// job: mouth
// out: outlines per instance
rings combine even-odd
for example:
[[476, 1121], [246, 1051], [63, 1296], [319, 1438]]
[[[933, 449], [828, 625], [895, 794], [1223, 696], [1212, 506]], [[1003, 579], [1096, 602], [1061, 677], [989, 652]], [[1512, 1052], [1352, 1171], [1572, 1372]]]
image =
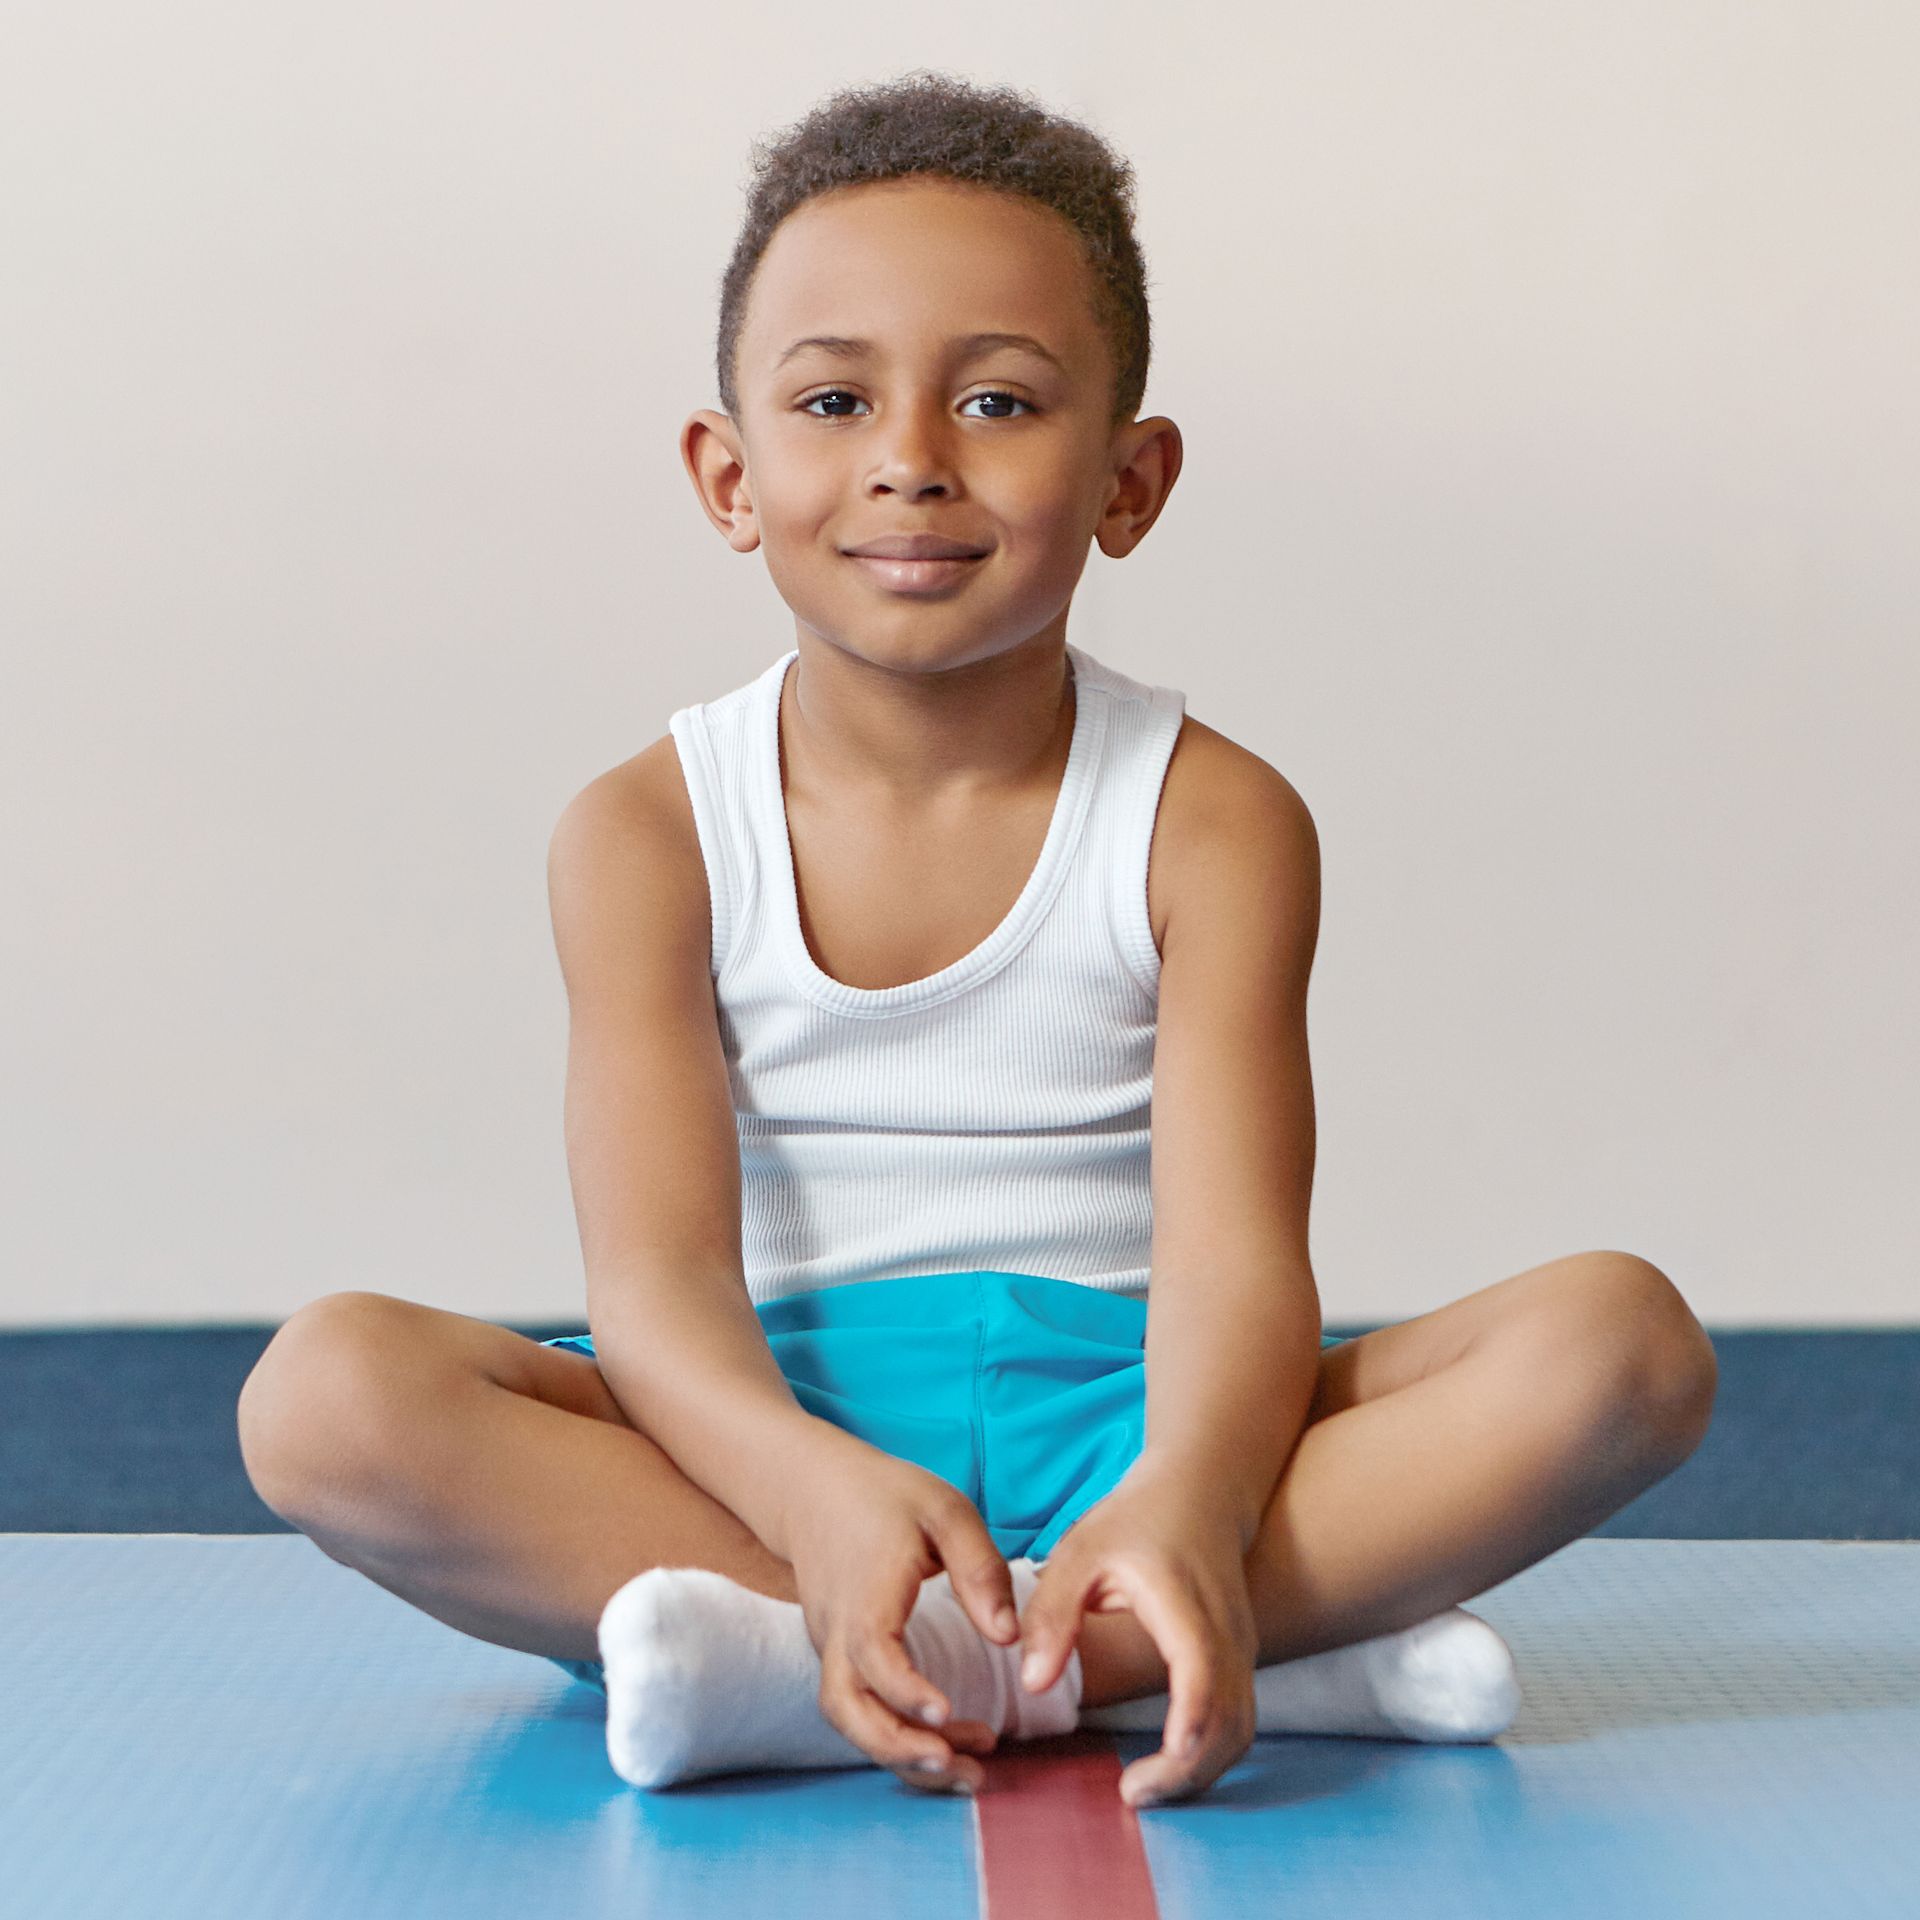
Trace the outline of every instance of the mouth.
[[895, 592], [914, 593], [938, 593], [960, 582], [988, 556], [979, 554], [928, 559], [907, 559], [876, 555], [853, 553], [846, 556], [863, 569], [882, 587]]

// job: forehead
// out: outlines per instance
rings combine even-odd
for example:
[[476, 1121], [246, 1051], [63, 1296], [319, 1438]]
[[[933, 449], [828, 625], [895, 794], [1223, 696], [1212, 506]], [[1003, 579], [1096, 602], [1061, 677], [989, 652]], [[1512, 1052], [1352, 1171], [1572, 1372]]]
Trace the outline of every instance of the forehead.
[[880, 351], [979, 332], [1023, 332], [1036, 335], [1071, 364], [1098, 338], [1089, 273], [1074, 230], [1050, 209], [1006, 193], [942, 181], [911, 180], [870, 183], [829, 193], [803, 204], [776, 229], [756, 272], [742, 336], [746, 359], [766, 371], [794, 339], [810, 334], [868, 337]]

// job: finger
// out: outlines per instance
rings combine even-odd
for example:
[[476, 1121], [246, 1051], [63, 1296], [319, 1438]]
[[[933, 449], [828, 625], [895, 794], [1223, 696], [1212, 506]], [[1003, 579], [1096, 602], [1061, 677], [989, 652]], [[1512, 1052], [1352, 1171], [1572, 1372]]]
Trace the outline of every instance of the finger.
[[950, 1744], [915, 1729], [895, 1715], [884, 1700], [860, 1686], [856, 1670], [851, 1681], [848, 1700], [854, 1732], [848, 1735], [907, 1784], [926, 1792], [980, 1791], [986, 1775], [978, 1758], [964, 1757], [955, 1747], [970, 1743], [989, 1732], [979, 1722], [959, 1722], [961, 1742]]
[[1236, 1649], [1226, 1644], [1215, 1621], [1186, 1582], [1151, 1564], [1131, 1571], [1124, 1581], [1138, 1616], [1161, 1652], [1169, 1668], [1169, 1704], [1162, 1747], [1122, 1774], [1122, 1798], [1135, 1805], [1188, 1795], [1209, 1785], [1245, 1752], [1254, 1734], [1252, 1668]]
[[942, 1505], [926, 1522], [953, 1590], [978, 1632], [1000, 1645], [1010, 1645], [1021, 1635], [1010, 1568], [993, 1541], [977, 1508], [962, 1495], [955, 1502]]
[[946, 1724], [940, 1730], [943, 1736], [955, 1750], [980, 1755], [989, 1754], [996, 1750], [999, 1734], [987, 1722], [974, 1720], [956, 1720]]
[[941, 1730], [954, 1749], [955, 1757], [944, 1766], [925, 1767], [918, 1763], [910, 1769], [896, 1771], [905, 1784], [930, 1792], [980, 1791], [986, 1774], [980, 1759], [994, 1751], [998, 1736], [988, 1725], [977, 1721], [956, 1721]]
[[1168, 1759], [1165, 1749], [1145, 1757], [1124, 1770], [1119, 1784], [1122, 1800], [1138, 1808], [1178, 1799], [1206, 1790], [1238, 1761], [1251, 1745], [1256, 1730], [1252, 1689], [1250, 1681], [1243, 1707], [1217, 1721], [1215, 1730], [1189, 1762], [1182, 1764]]
[[1057, 1553], [1044, 1564], [1021, 1623], [1024, 1652], [1020, 1682], [1029, 1692], [1038, 1693], [1051, 1686], [1065, 1669], [1077, 1640], [1088, 1589], [1099, 1575], [1099, 1568], [1073, 1554]]
[[[979, 1758], [973, 1756], [982, 1749], [956, 1742], [956, 1753], [945, 1764], [916, 1762], [911, 1768], [894, 1770], [904, 1783], [924, 1791], [939, 1793], [962, 1791], [978, 1792], [984, 1784], [985, 1770]], [[961, 1726], [976, 1729], [987, 1738], [986, 1750], [990, 1752], [992, 1735], [977, 1722], [962, 1722]]]
[[1223, 1664], [1222, 1650], [1210, 1619], [1187, 1584], [1156, 1566], [1118, 1576], [1133, 1603], [1132, 1611], [1153, 1640], [1169, 1672], [1169, 1709], [1164, 1726], [1162, 1751], [1184, 1767], [1198, 1756], [1220, 1704], [1218, 1683]]
[[1233, 1766], [1251, 1743], [1250, 1738], [1233, 1750], [1207, 1751], [1214, 1756], [1206, 1764], [1177, 1769], [1155, 1757], [1140, 1760], [1122, 1772], [1119, 1791], [1123, 1803], [1140, 1810], [1190, 1799], [1204, 1792]]
[[911, 1663], [899, 1628], [888, 1629], [875, 1620], [851, 1626], [845, 1637], [845, 1646], [859, 1681], [875, 1694], [904, 1722], [944, 1727], [952, 1710], [952, 1702]]
[[845, 1646], [835, 1641], [822, 1656], [822, 1677], [818, 1700], [820, 1712], [840, 1732], [878, 1764], [898, 1770], [910, 1770], [920, 1763], [932, 1763], [920, 1776], [950, 1768], [954, 1760], [953, 1749], [936, 1733], [908, 1724], [862, 1683]]

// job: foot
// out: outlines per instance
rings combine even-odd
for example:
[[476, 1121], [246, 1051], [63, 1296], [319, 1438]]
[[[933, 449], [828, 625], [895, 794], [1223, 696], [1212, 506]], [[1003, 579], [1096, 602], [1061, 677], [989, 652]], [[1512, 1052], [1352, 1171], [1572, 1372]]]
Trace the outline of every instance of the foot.
[[[1522, 1697], [1511, 1652], [1496, 1629], [1457, 1606], [1398, 1632], [1257, 1669], [1254, 1675], [1258, 1732], [1336, 1734], [1433, 1742], [1487, 1742], [1510, 1726]], [[1171, 1703], [1167, 1692], [1082, 1710], [1080, 1725], [1107, 1730], [1160, 1731]]]
[[[870, 1756], [839, 1732], [818, 1709], [821, 1668], [800, 1605], [761, 1594], [708, 1569], [655, 1567], [624, 1584], [606, 1604], [597, 1631], [608, 1691], [607, 1747], [615, 1772], [635, 1786], [651, 1788], [725, 1772], [874, 1765]], [[1070, 1731], [1076, 1723], [1082, 1676], [1077, 1652], [1053, 1687], [1031, 1695], [1017, 1682], [1020, 1643], [1004, 1648], [978, 1634], [943, 1572], [925, 1581], [903, 1634], [909, 1659], [948, 1700], [951, 1721], [977, 1720], [1014, 1739]], [[1011, 1561], [1017, 1609], [1024, 1608], [1037, 1576], [1031, 1561]]]

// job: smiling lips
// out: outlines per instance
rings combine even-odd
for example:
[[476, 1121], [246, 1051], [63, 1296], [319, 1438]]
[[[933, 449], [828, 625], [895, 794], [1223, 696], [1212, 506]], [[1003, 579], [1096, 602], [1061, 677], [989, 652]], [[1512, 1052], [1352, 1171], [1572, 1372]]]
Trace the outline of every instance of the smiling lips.
[[844, 551], [887, 588], [905, 593], [937, 591], [964, 577], [973, 564], [985, 557], [985, 549], [964, 542], [925, 533], [880, 537]]
[[929, 532], [888, 534], [844, 550], [855, 557], [878, 557], [907, 560], [923, 560], [980, 557], [987, 550], [979, 545], [940, 536]]

